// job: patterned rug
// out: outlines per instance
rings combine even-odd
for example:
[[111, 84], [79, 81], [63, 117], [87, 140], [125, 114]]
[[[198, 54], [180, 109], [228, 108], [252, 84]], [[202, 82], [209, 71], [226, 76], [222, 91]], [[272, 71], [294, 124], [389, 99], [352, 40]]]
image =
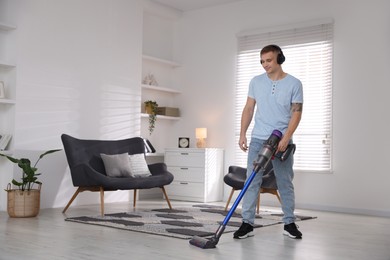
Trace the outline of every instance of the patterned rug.
[[[201, 204], [188, 207], [175, 208], [171, 210], [167, 208], [161, 209], [153, 209], [142, 211], [107, 214], [103, 216], [86, 216], [66, 218], [65, 220], [75, 222], [127, 230], [172, 237], [184, 239], [190, 239], [195, 235], [202, 237], [211, 237], [216, 231], [219, 226], [223, 221], [227, 213], [223, 207], [204, 204]], [[264, 227], [283, 223], [281, 212], [263, 211], [256, 215], [254, 228]], [[232, 232], [238, 229], [242, 221], [240, 211], [238, 208], [230, 219], [225, 229], [224, 233]], [[316, 218], [309, 216], [296, 215], [298, 221], [306, 220]]]

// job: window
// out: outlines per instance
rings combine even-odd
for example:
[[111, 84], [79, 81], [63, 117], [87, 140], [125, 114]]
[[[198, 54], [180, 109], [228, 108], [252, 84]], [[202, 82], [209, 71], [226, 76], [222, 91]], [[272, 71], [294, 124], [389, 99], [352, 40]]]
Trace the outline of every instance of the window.
[[[300, 124], [293, 137], [297, 147], [294, 159], [294, 169], [298, 171], [321, 172], [332, 172], [332, 67], [333, 45], [333, 24], [330, 20], [311, 25], [291, 27], [283, 30], [272, 30], [238, 35], [237, 75], [236, 84], [235, 131], [236, 143], [238, 143], [240, 130], [241, 113], [246, 101], [249, 83], [254, 76], [265, 72], [260, 64], [260, 54], [261, 48], [269, 44], [276, 44], [281, 47], [286, 58], [283, 67], [284, 71], [300, 79], [303, 85], [304, 97], [303, 114]], [[238, 165], [246, 166], [246, 153], [242, 152], [237, 145], [236, 150], [236, 161]], [[253, 126], [253, 121], [247, 132], [248, 142]]]

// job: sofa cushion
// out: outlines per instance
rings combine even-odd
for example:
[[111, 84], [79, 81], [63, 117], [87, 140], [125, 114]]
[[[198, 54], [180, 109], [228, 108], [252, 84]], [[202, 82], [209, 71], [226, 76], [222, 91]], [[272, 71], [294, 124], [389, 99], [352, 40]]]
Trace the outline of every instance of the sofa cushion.
[[129, 160], [128, 153], [125, 153], [112, 155], [102, 154], [104, 153], [100, 154], [104, 164], [105, 169], [107, 176], [114, 177], [128, 177], [132, 175]]
[[128, 159], [130, 163], [131, 175], [134, 177], [147, 177], [152, 175], [149, 169], [143, 153], [141, 154], [136, 154], [130, 155], [129, 154]]

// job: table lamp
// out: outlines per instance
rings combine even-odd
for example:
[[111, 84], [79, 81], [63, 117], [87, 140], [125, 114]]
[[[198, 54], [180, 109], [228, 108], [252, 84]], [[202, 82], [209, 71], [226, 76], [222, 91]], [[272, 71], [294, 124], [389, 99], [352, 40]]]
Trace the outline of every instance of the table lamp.
[[205, 140], [207, 137], [207, 128], [196, 128], [196, 134], [197, 144], [196, 142], [197, 148], [205, 148], [206, 146], [206, 140]]

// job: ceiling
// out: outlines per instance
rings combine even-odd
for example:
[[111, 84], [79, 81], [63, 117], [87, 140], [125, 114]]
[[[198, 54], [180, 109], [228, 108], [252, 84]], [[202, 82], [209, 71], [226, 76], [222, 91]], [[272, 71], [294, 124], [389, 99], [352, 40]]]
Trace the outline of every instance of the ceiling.
[[241, 0], [153, 0], [151, 1], [156, 2], [176, 9], [184, 12], [203, 8], [230, 3], [234, 2], [243, 1]]

